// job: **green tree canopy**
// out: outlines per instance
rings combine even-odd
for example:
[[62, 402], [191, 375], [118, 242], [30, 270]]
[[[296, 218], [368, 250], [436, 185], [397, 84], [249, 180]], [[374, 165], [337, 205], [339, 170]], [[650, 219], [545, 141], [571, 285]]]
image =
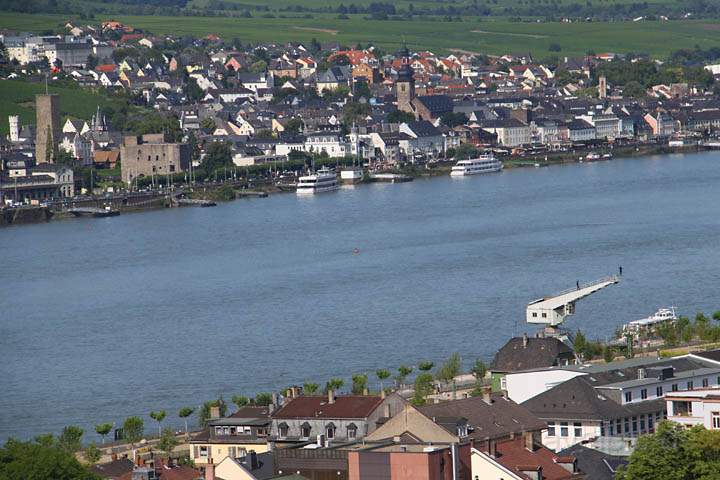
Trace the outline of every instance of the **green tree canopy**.
[[426, 397], [433, 392], [433, 375], [427, 372], [418, 374], [415, 380], [414, 391], [414, 395], [411, 401], [412, 405], [419, 406], [426, 404]]
[[102, 457], [102, 452], [94, 443], [90, 443], [85, 449], [83, 453], [86, 460], [89, 464], [94, 464], [98, 462]]
[[82, 437], [85, 431], [80, 427], [71, 425], [71, 426], [65, 426], [58, 438], [58, 445], [69, 452], [74, 453], [80, 450], [82, 446]]
[[448, 384], [454, 381], [454, 378], [460, 374], [461, 372], [462, 361], [459, 353], [455, 352], [446, 361], [439, 369], [436, 376], [438, 379]]
[[222, 398], [219, 398], [215, 400], [205, 401], [198, 414], [198, 421], [201, 427], [206, 427], [208, 422], [210, 419], [211, 409], [214, 407], [219, 407], [219, 412], [221, 417], [225, 416], [227, 410], [227, 406]]
[[213, 142], [207, 146], [205, 156], [202, 161], [201, 165], [205, 170], [208, 175], [220, 168], [232, 166], [232, 149], [229, 142]]
[[144, 435], [144, 422], [141, 417], [136, 416], [132, 416], [125, 419], [123, 423], [123, 433], [124, 439], [133, 444], [134, 444], [140, 441]]
[[418, 368], [420, 371], [425, 372], [429, 372], [435, 366], [434, 362], [426, 361], [424, 361], [419, 363]]
[[368, 375], [364, 374], [357, 374], [352, 376], [352, 393], [356, 395], [362, 395], [367, 387], [368, 379]]
[[233, 403], [237, 406], [238, 409], [247, 405], [251, 402], [250, 401], [248, 397], [241, 395], [233, 395], [231, 399]]
[[265, 406], [272, 404], [273, 400], [273, 396], [272, 393], [266, 392], [260, 392], [262, 393], [257, 393], [254, 400], [256, 405]]
[[191, 407], [182, 407], [178, 412], [178, 416], [184, 420], [185, 426], [185, 431], [187, 434], [188, 430], [188, 417], [189, 417], [194, 413], [195, 409]]
[[108, 434], [109, 434], [113, 427], [113, 423], [102, 423], [95, 426], [95, 430], [102, 438], [104, 444], [105, 439]]
[[17, 480], [21, 479], [44, 480], [100, 480], [100, 477], [92, 473], [76, 459], [73, 453], [62, 447], [52, 439], [51, 436], [41, 436], [40, 441], [24, 442], [12, 439], [8, 440], [0, 450], [0, 480]]
[[162, 430], [158, 444], [158, 448], [165, 453], [169, 457], [171, 456], [174, 449], [179, 443], [177, 438], [171, 428], [167, 427]]
[[307, 395], [312, 395], [318, 392], [319, 385], [320, 384], [307, 382], [303, 384], [303, 393]]

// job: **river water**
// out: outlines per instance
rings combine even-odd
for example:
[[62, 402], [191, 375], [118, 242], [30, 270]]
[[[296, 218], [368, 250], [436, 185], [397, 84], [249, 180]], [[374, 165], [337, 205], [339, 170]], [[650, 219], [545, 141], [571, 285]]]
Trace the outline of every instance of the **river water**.
[[222, 204], [215, 208], [159, 210], [102, 219], [81, 219], [0, 229], [3, 250], [0, 277], [0, 438], [27, 438], [77, 423], [87, 430], [86, 440], [95, 440], [94, 423], [120, 422], [129, 415], [146, 415], [152, 410], [167, 409], [169, 424], [180, 425], [176, 410], [214, 397], [274, 390], [305, 381], [325, 382], [329, 377], [349, 375], [426, 360], [440, 361], [458, 350], [467, 364], [478, 358], [488, 360], [510, 336], [536, 330], [524, 324], [524, 305], [532, 299], [616, 272], [620, 264], [625, 270], [622, 282], [577, 303], [577, 313], [565, 325], [604, 339], [623, 323], [653, 313], [658, 307], [674, 305], [684, 314], [720, 309], [720, 153], [652, 157], [534, 169], [517, 169], [480, 177], [420, 179], [410, 183], [361, 185], [306, 199], [287, 194]]

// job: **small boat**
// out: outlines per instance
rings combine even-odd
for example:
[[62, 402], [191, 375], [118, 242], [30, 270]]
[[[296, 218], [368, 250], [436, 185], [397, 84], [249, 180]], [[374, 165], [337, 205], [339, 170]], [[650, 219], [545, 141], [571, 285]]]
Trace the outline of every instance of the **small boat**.
[[339, 187], [336, 173], [326, 167], [323, 167], [315, 173], [305, 176], [300, 177], [297, 184], [296, 191], [297, 195], [304, 195], [328, 192], [337, 190]]
[[606, 153], [602, 155], [603, 160], [604, 159], [608, 159], [612, 158], [612, 154], [610, 153]]
[[600, 159], [601, 157], [598, 153], [594, 152], [590, 152], [585, 156], [585, 160], [591, 161]]
[[503, 163], [495, 157], [492, 153], [481, 156], [477, 158], [458, 161], [452, 168], [450, 174], [452, 176], [464, 176], [487, 173], [497, 172], [503, 170]]

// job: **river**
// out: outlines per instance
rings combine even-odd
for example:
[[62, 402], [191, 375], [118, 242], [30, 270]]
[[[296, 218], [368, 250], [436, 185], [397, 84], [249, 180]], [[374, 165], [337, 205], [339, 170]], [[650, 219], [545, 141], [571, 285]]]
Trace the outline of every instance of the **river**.
[[627, 159], [534, 169], [515, 169], [480, 177], [419, 179], [411, 183], [362, 185], [306, 199], [288, 193], [221, 204], [217, 208], [157, 210], [102, 219], [79, 219], [0, 229], [3, 250], [0, 274], [0, 440], [13, 436], [24, 439], [74, 423], [86, 429], [86, 440], [97, 440], [92, 425], [102, 422], [120, 422], [129, 415], [142, 415], [151, 428], [150, 410], [167, 409], [169, 424], [180, 425], [176, 410], [219, 396], [251, 395], [309, 381], [323, 384], [329, 377], [365, 372], [428, 360], [439, 362], [458, 350], [467, 365], [479, 357], [487, 361], [510, 336], [536, 330], [524, 324], [524, 306], [532, 299], [625, 269], [622, 282], [579, 302], [566, 326], [604, 339], [625, 322], [653, 313], [658, 307], [674, 305], [683, 315], [720, 308], [720, 154], [705, 153]]

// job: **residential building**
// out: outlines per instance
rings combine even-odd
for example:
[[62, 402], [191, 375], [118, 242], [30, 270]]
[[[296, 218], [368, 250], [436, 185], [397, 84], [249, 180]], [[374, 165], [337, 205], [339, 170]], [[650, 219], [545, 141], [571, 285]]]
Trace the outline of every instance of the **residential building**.
[[507, 147], [516, 147], [530, 144], [532, 139], [530, 126], [514, 118], [506, 118], [508, 119], [487, 120], [480, 123], [482, 129], [490, 133], [497, 135], [498, 144]]
[[0, 176], [0, 203], [24, 203], [29, 204], [74, 197], [74, 177], [73, 170], [65, 166], [49, 164], [42, 164], [34, 167], [12, 168], [7, 169], [11, 173], [15, 170], [18, 174], [14, 175]]
[[128, 184], [139, 177], [172, 175], [176, 173], [184, 172], [189, 167], [191, 156], [190, 145], [181, 143], [167, 142], [163, 134], [147, 134], [142, 136], [125, 136], [120, 148], [121, 154], [121, 172], [122, 180]]
[[305, 139], [304, 148], [306, 152], [320, 154], [325, 153], [332, 158], [344, 157], [351, 154], [351, 147], [350, 143], [346, 141], [343, 135], [338, 131], [321, 131], [307, 134]]
[[234, 459], [245, 459], [251, 451], [257, 454], [268, 451], [270, 447], [267, 441], [270, 429], [270, 406], [244, 406], [228, 417], [216, 418], [208, 422], [208, 427], [198, 434], [192, 436], [190, 440], [190, 458], [197, 466], [203, 466], [209, 463], [219, 464], [227, 457]]
[[424, 96], [417, 96], [412, 99], [411, 103], [413, 112], [417, 120], [434, 121], [440, 118], [445, 114], [453, 112], [453, 103], [449, 96], [443, 95], [426, 95]]
[[470, 445], [466, 443], [459, 445], [430, 445], [412, 443], [370, 445], [348, 452], [348, 480], [365, 480], [369, 479], [384, 480], [470, 480]]
[[329, 442], [354, 441], [363, 438], [375, 430], [381, 420], [392, 417], [406, 404], [405, 400], [395, 393], [384, 398], [380, 396], [346, 395], [336, 395], [331, 390], [327, 396], [298, 396], [290, 399], [278, 410], [272, 414], [271, 440], [277, 443], [294, 443], [311, 441], [321, 434]]
[[399, 131], [400, 135], [399, 142], [400, 149], [404, 151], [408, 159], [415, 161], [418, 156], [428, 159], [434, 159], [443, 153], [445, 144], [444, 137], [441, 131], [431, 123], [425, 120], [399, 124]]
[[668, 420], [675, 422], [688, 427], [699, 425], [712, 430], [720, 430], [720, 385], [713, 388], [706, 388], [689, 391], [685, 391], [669, 392], [665, 394], [665, 398]]
[[317, 92], [320, 96], [326, 91], [331, 91], [343, 86], [349, 86], [352, 79], [352, 71], [350, 66], [332, 66], [326, 71], [322, 73], [318, 76], [316, 86]]
[[659, 111], [654, 113], [648, 113], [643, 117], [646, 123], [650, 126], [653, 136], [657, 138], [669, 137], [675, 133], [675, 120], [667, 112]]

